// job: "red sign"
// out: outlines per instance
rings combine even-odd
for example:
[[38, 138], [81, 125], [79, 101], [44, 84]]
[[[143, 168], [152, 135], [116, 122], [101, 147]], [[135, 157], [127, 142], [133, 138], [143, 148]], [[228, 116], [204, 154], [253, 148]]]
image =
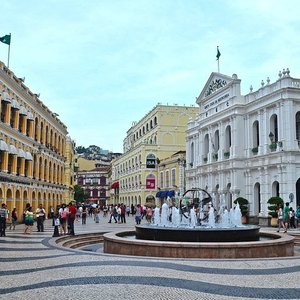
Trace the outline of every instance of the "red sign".
[[146, 182], [146, 188], [149, 189], [155, 189], [155, 178], [149, 178], [151, 179], [147, 179]]

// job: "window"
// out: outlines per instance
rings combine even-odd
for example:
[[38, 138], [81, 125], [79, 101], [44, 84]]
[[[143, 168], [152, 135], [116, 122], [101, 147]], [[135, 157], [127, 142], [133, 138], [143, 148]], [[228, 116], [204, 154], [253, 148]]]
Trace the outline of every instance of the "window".
[[170, 186], [170, 181], [169, 170], [167, 170], [166, 173], [166, 187], [169, 188]]
[[164, 176], [162, 175], [164, 175], [162, 171], [160, 174], [160, 188], [163, 188], [164, 186]]
[[172, 169], [171, 172], [171, 182], [172, 186], [175, 186], [176, 184], [176, 169]]

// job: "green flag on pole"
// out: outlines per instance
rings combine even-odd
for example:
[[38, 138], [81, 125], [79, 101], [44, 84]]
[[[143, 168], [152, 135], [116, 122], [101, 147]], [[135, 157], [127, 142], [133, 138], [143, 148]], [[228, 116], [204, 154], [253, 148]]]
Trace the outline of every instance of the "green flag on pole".
[[220, 59], [218, 58], [222, 55], [221, 54], [218, 47], [217, 48], [217, 54], [216, 57], [218, 61]]
[[6, 43], [4, 44], [10, 45], [11, 39], [11, 35], [4, 35], [6, 36], [0, 37], [0, 40], [2, 43]]

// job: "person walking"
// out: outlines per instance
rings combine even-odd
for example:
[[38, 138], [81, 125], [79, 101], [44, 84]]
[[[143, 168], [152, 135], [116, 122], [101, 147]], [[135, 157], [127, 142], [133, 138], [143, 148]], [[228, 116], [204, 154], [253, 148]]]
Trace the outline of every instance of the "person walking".
[[135, 209], [135, 217], [136, 225], [139, 225], [141, 223], [142, 215], [143, 211], [142, 213], [142, 208], [140, 204], [137, 204], [136, 208]]
[[24, 234], [30, 234], [32, 233], [32, 229], [34, 222], [34, 215], [32, 211], [32, 207], [28, 207], [27, 211], [25, 213], [25, 225]]
[[299, 204], [295, 212], [295, 223], [297, 229], [300, 222], [300, 206]]
[[74, 227], [74, 223], [76, 216], [77, 209], [76, 208], [74, 204], [72, 203], [74, 202], [70, 202], [69, 205], [68, 211], [69, 211], [68, 217], [68, 221], [69, 233], [71, 235], [75, 235]]
[[44, 232], [44, 222], [46, 215], [45, 209], [43, 208], [42, 204], [39, 204], [39, 209], [38, 207], [36, 211], [37, 225], [37, 231], [40, 232]]
[[87, 209], [85, 205], [83, 205], [82, 210], [82, 225], [85, 225], [86, 223], [87, 213]]
[[6, 236], [5, 230], [6, 228], [6, 222], [8, 218], [8, 212], [7, 207], [5, 203], [2, 203], [0, 210], [0, 236], [3, 237], [1, 236]]
[[289, 229], [290, 217], [290, 213], [289, 202], [287, 202], [285, 204], [284, 211], [284, 215], [285, 231], [284, 231], [286, 234], [288, 227]]
[[68, 214], [68, 210], [65, 203], [64, 202], [58, 212], [59, 216], [60, 226], [60, 233], [61, 235], [65, 235], [67, 232], [67, 222]]
[[283, 212], [282, 205], [279, 205], [279, 208], [277, 214], [278, 212], [278, 228], [277, 232], [280, 232], [280, 229], [283, 228], [283, 231], [286, 232], [286, 228], [284, 222], [284, 216]]
[[295, 212], [293, 208], [291, 206], [290, 208], [290, 213], [289, 211], [290, 216], [289, 214], [290, 218], [290, 228], [294, 228], [294, 229], [296, 228], [295, 223]]
[[112, 219], [113, 217], [114, 219], [116, 224], [118, 222], [116, 217], [117, 213], [117, 206], [111, 206], [110, 213], [110, 221], [109, 219], [108, 223], [111, 223]]
[[11, 222], [9, 230], [10, 229], [15, 230], [15, 229], [17, 222], [18, 217], [17, 210], [18, 209], [14, 208], [11, 215]]
[[121, 211], [121, 223], [126, 223], [126, 205], [125, 205], [122, 203], [120, 207]]

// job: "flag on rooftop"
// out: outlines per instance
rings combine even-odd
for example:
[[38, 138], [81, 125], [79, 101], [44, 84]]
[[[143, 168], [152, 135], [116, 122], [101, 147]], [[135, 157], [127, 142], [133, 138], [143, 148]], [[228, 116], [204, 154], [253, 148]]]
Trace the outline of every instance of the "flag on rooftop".
[[11, 39], [11, 35], [4, 35], [6, 36], [0, 37], [0, 40], [2, 43], [6, 43], [4, 44], [10, 45]]
[[219, 50], [219, 48], [217, 45], [217, 53], [216, 57], [218, 61], [220, 59], [218, 58], [222, 55], [221, 54]]

